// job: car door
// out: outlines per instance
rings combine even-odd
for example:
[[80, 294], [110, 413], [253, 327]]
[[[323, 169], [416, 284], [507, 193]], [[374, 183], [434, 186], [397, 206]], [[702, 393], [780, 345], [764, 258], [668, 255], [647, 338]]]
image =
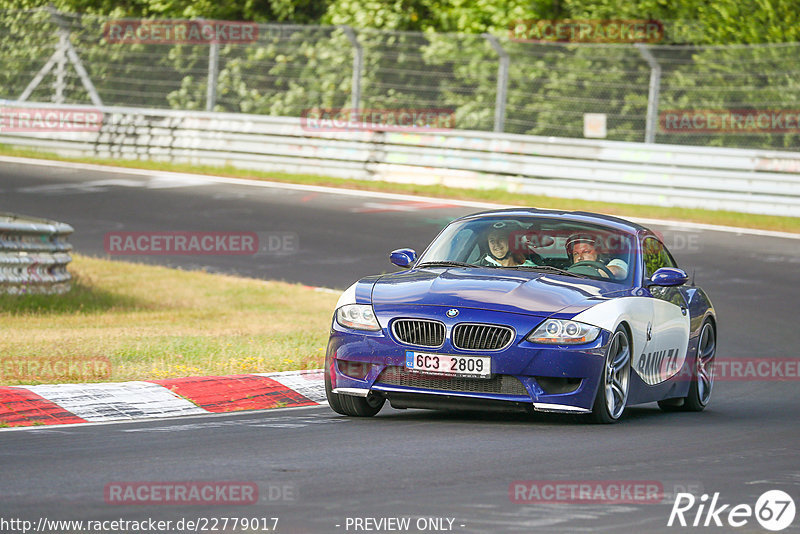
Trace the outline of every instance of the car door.
[[[648, 290], [652, 298], [652, 323], [647, 326], [647, 341], [640, 353], [634, 360], [633, 367], [646, 383], [653, 385], [663, 382], [679, 372], [685, 361], [687, 353], [690, 325], [690, 319], [685, 298], [682, 290], [676, 287], [648, 286]], [[656, 269], [663, 267], [677, 267], [676, 263], [663, 244], [656, 237], [649, 235], [642, 239], [643, 281], [645, 286]]]

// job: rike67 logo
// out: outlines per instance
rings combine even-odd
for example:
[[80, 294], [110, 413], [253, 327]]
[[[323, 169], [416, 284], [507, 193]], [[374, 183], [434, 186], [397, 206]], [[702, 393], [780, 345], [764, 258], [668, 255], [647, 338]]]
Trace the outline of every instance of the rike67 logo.
[[791, 525], [795, 517], [795, 503], [791, 496], [780, 490], [771, 490], [762, 494], [757, 500], [754, 507], [748, 504], [731, 505], [719, 503], [720, 492], [715, 492], [709, 501], [709, 494], [703, 494], [699, 499], [690, 493], [677, 493], [667, 525], [667, 526], [698, 527], [724, 526], [738, 528], [747, 525], [754, 518], [765, 529], [772, 531], [782, 531]]

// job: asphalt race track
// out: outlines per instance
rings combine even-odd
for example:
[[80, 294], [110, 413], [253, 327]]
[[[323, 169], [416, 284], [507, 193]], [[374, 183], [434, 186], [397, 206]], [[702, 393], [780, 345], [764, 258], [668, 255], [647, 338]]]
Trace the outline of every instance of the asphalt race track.
[[[250, 517], [279, 518], [278, 533], [390, 532], [394, 530], [356, 530], [354, 519], [412, 517], [410, 532], [695, 532], [703, 528], [666, 527], [676, 491], [719, 494], [719, 504], [754, 504], [765, 490], [780, 489], [800, 500], [800, 392], [797, 381], [717, 381], [709, 408], [700, 414], [662, 413], [655, 404], [630, 408], [619, 425], [590, 426], [565, 416], [530, 416], [393, 410], [387, 405], [375, 419], [345, 419], [324, 406], [118, 424], [41, 427], [0, 432], [0, 518], [91, 520]], [[48, 217], [74, 225], [73, 246], [81, 254], [105, 256], [104, 235], [114, 231], [218, 231], [292, 235], [296, 248], [265, 251], [255, 256], [126, 256], [122, 259], [291, 281], [342, 289], [363, 275], [393, 270], [387, 252], [406, 245], [420, 251], [447, 221], [478, 209], [463, 206], [248, 185], [5, 163], [0, 163], [0, 211]], [[800, 240], [674, 227], [656, 227], [678, 261], [712, 297], [720, 321], [718, 358], [797, 358], [800, 341]], [[250, 481], [260, 485], [260, 503], [244, 506], [123, 506], [105, 504], [104, 487], [117, 481]], [[657, 481], [668, 494], [659, 504], [520, 504], [512, 501], [508, 489], [517, 481]], [[766, 532], [752, 517], [738, 532]], [[441, 519], [417, 530], [416, 520]], [[728, 525], [705, 530], [724, 532], [734, 530]], [[799, 518], [784, 532], [800, 530]], [[697, 506], [686, 517], [693, 521]]]

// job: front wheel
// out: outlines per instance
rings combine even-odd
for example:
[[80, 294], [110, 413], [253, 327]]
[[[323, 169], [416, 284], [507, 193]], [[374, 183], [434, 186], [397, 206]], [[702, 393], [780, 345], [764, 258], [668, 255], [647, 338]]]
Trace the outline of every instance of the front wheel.
[[376, 415], [381, 409], [385, 403], [385, 399], [376, 395], [372, 392], [366, 397], [358, 397], [333, 393], [329, 368], [326, 364], [325, 377], [325, 386], [326, 396], [330, 407], [336, 412], [343, 415], [362, 417], [370, 417]]
[[690, 387], [686, 397], [675, 399], [668, 399], [658, 402], [660, 408], [665, 411], [689, 411], [698, 412], [703, 410], [709, 403], [714, 381], [714, 366], [716, 347], [716, 333], [711, 320], [706, 320], [703, 324], [698, 343], [696, 362], [691, 379]]
[[613, 334], [606, 354], [601, 378], [591, 415], [594, 422], [603, 424], [616, 423], [625, 411], [629, 390], [631, 359], [631, 345], [627, 332], [621, 324]]

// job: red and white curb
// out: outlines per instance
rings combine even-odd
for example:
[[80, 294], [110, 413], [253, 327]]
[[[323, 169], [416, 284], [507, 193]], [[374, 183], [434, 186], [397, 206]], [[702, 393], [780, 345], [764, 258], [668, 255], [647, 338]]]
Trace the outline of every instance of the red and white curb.
[[234, 411], [317, 405], [325, 402], [323, 369], [228, 376], [195, 377], [116, 383], [42, 385], [0, 387], [0, 425], [9, 427], [97, 422], [105, 422], [229, 412]]

